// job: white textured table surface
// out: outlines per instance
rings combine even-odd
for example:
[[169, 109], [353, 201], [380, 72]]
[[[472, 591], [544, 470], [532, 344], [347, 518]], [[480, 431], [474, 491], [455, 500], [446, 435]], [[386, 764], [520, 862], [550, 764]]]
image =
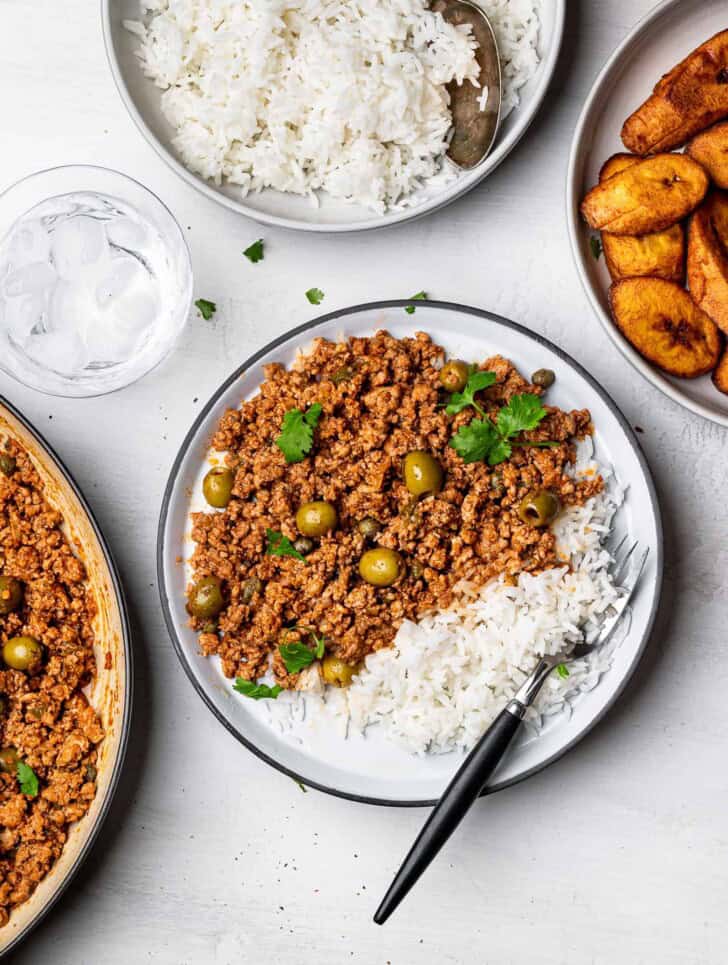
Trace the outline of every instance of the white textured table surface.
[[[106, 68], [97, 3], [87, 0], [0, 0], [0, 188], [41, 167], [80, 161], [111, 165], [145, 182], [169, 204], [188, 233], [200, 296], [218, 301], [214, 323], [193, 319], [177, 352], [159, 371], [123, 393], [92, 401], [54, 401], [0, 378], [0, 392], [17, 404], [59, 450], [88, 497], [117, 556], [132, 608], [137, 666], [135, 718], [125, 772], [112, 812], [90, 859], [69, 892], [13, 960], [24, 964], [113, 965], [139, 962], [412, 965], [419, 963], [686, 965], [727, 961], [728, 827], [726, 586], [728, 532], [726, 481], [728, 433], [679, 409], [635, 375], [592, 317], [572, 266], [562, 209], [567, 155], [576, 115], [597, 69], [652, 0], [571, 0], [563, 56], [543, 112], [515, 153], [481, 188], [446, 210], [406, 228], [360, 237], [311, 237], [265, 229], [266, 261], [252, 268], [239, 255], [262, 231], [201, 198], [166, 169], [128, 120]], [[158, 601], [154, 561], [156, 522], [163, 486], [178, 445], [201, 404], [233, 367], [272, 337], [316, 313], [302, 295], [313, 284], [326, 291], [325, 310], [379, 298], [404, 297], [424, 287], [432, 296], [490, 308], [548, 336], [591, 369], [643, 434], [640, 438], [655, 474], [666, 522], [666, 588], [656, 632], [635, 684], [605, 722], [565, 759], [526, 783], [479, 803], [422, 883], [383, 930], [370, 923], [373, 910], [424, 817], [423, 811], [375, 809], [307, 792], [248, 753], [209, 715], [181, 670], [164, 629]]]

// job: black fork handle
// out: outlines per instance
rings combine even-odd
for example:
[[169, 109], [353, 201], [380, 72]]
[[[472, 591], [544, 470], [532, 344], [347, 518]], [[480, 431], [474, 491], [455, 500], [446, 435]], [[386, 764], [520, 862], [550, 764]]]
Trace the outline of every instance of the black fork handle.
[[478, 796], [503, 757], [520, 726], [526, 707], [513, 699], [494, 721], [472, 750], [457, 772], [420, 832], [374, 916], [374, 923], [383, 924], [411, 889], [457, 827]]

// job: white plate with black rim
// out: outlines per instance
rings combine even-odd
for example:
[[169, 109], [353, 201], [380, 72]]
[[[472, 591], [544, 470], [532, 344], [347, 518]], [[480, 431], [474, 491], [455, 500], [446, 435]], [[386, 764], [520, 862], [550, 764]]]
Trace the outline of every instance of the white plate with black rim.
[[315, 232], [341, 232], [362, 231], [410, 221], [442, 207], [469, 191], [496, 169], [515, 147], [538, 113], [555, 70], [563, 38], [566, 0], [541, 0], [539, 11], [540, 25], [538, 44], [540, 63], [534, 75], [519, 91], [520, 103], [501, 124], [494, 148], [483, 162], [470, 170], [463, 170], [452, 183], [423, 190], [417, 204], [378, 215], [365, 208], [322, 195], [317, 207], [308, 198], [269, 189], [243, 198], [235, 185], [215, 185], [192, 172], [184, 165], [172, 144], [174, 130], [161, 111], [161, 90], [143, 74], [138, 58], [139, 39], [123, 27], [124, 20], [140, 20], [140, 0], [101, 0], [103, 33], [111, 72], [125, 106], [137, 127], [156, 152], [180, 177], [207, 197], [261, 223]]
[[512, 360], [524, 374], [546, 366], [556, 372], [556, 382], [549, 392], [549, 402], [564, 409], [590, 408], [594, 422], [596, 453], [601, 462], [612, 466], [629, 493], [619, 514], [619, 527], [651, 552], [634, 604], [629, 630], [615, 651], [611, 667], [594, 689], [575, 698], [571, 713], [555, 715], [537, 736], [524, 733], [502, 764], [487, 791], [494, 791], [526, 778], [560, 757], [592, 727], [618, 698], [641, 658], [656, 614], [662, 578], [662, 534], [660, 514], [650, 473], [632, 430], [612, 400], [589, 374], [557, 347], [515, 323], [483, 311], [440, 302], [417, 303], [416, 316], [404, 313], [405, 301], [375, 303], [342, 310], [304, 324], [269, 344], [235, 371], [208, 401], [183, 443], [172, 468], [163, 503], [158, 534], [158, 574], [163, 611], [175, 649], [195, 689], [224, 726], [259, 757], [298, 780], [329, 793], [369, 803], [396, 805], [425, 805], [437, 800], [462, 758], [461, 753], [415, 756], [393, 745], [372, 727], [365, 738], [355, 733], [333, 733], [331, 728], [307, 731], [304, 740], [294, 730], [281, 729], [263, 706], [269, 702], [246, 700], [232, 690], [232, 682], [223, 676], [217, 658], [203, 658], [185, 610], [186, 570], [182, 561], [190, 556], [189, 513], [207, 463], [211, 435], [225, 410], [254, 395], [264, 378], [263, 366], [274, 361], [290, 366], [298, 352], [319, 336], [335, 340], [350, 336], [369, 336], [382, 327], [397, 337], [411, 336], [415, 330], [425, 331], [452, 356], [479, 361], [499, 352]]
[[664, 0], [637, 24], [608, 60], [592, 86], [577, 124], [572, 145], [567, 180], [567, 216], [571, 246], [579, 276], [597, 317], [618, 348], [640, 374], [677, 403], [694, 412], [721, 425], [728, 426], [728, 397], [717, 390], [708, 376], [690, 380], [674, 378], [659, 370], [640, 355], [621, 333], [612, 319], [608, 299], [610, 280], [603, 257], [594, 259], [589, 241], [593, 234], [580, 216], [579, 205], [587, 190], [597, 183], [600, 166], [613, 154], [626, 150], [619, 137], [623, 122], [651, 93], [659, 78], [710, 37], [728, 27], [728, 7], [724, 0]]

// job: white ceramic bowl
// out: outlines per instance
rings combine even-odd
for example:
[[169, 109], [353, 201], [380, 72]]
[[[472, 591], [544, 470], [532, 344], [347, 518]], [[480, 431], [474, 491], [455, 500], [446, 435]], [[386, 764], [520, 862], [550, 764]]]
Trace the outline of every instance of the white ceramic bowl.
[[565, 14], [565, 0], [542, 0], [541, 19], [542, 26], [539, 47], [541, 61], [537, 73], [521, 91], [521, 103], [502, 124], [495, 147], [485, 161], [474, 169], [461, 174], [456, 181], [427, 195], [419, 205], [379, 216], [365, 209], [324, 197], [320, 206], [315, 209], [308, 199], [272, 190], [242, 199], [235, 185], [218, 187], [189, 171], [179, 159], [171, 145], [173, 130], [161, 113], [160, 91], [142, 72], [135, 54], [139, 41], [123, 27], [123, 19], [139, 19], [140, 0], [102, 0], [101, 5], [104, 36], [110, 67], [119, 92], [132, 118], [143, 135], [164, 161], [186, 181], [210, 198], [261, 223], [316, 232], [340, 232], [361, 231], [413, 220], [438, 209], [464, 194], [489, 175], [508, 155], [529, 127], [541, 104], [555, 69], [562, 40]]
[[693, 380], [678, 379], [661, 372], [642, 357], [623, 336], [611, 318], [608, 301], [610, 278], [602, 257], [597, 262], [590, 252], [589, 239], [592, 233], [580, 216], [579, 205], [586, 191], [597, 183], [599, 168], [610, 155], [625, 150], [620, 139], [620, 130], [625, 119], [648, 97], [659, 78], [700, 44], [719, 31], [728, 27], [728, 9], [724, 0], [664, 0], [637, 24], [609, 59], [597, 78], [587, 98], [574, 134], [567, 178], [567, 219], [572, 250], [580, 278], [596, 315], [619, 349], [640, 374], [677, 403], [694, 412], [721, 425], [728, 426], [728, 397], [717, 390], [708, 376]]
[[477, 360], [502, 352], [526, 374], [545, 366], [555, 371], [557, 380], [549, 392], [549, 402], [566, 409], [589, 408], [593, 416], [597, 454], [601, 461], [614, 467], [620, 481], [628, 488], [628, 497], [619, 515], [619, 527], [651, 551], [642, 582], [635, 598], [629, 632], [614, 652], [613, 665], [594, 689], [575, 700], [572, 715], [557, 714], [536, 739], [522, 732], [513, 752], [502, 763], [487, 791], [494, 791], [528, 777], [564, 754], [600, 719], [619, 696], [641, 657], [655, 616], [662, 578], [662, 535], [659, 511], [650, 474], [633, 432], [619, 410], [594, 379], [555, 346], [514, 323], [480, 310], [434, 302], [417, 303], [415, 318], [405, 313], [406, 300], [361, 306], [336, 312], [301, 326], [268, 345], [241, 366], [210, 399], [185, 439], [172, 469], [163, 503], [158, 538], [158, 575], [164, 615], [177, 653], [200, 696], [229, 731], [264, 760], [299, 780], [334, 794], [370, 803], [401, 805], [431, 804], [439, 797], [462, 757], [459, 753], [418, 757], [392, 745], [373, 727], [365, 738], [352, 734], [346, 739], [329, 728], [306, 732], [303, 744], [294, 731], [282, 733], [268, 715], [265, 703], [242, 699], [221, 672], [218, 660], [201, 656], [196, 633], [189, 628], [185, 607], [186, 571], [179, 561], [190, 556], [189, 515], [194, 492], [198, 493], [212, 434], [223, 412], [258, 391], [265, 364], [275, 361], [290, 365], [296, 353], [318, 335], [333, 339], [353, 335], [368, 335], [383, 327], [397, 337], [411, 336], [414, 330], [426, 331], [454, 357]]

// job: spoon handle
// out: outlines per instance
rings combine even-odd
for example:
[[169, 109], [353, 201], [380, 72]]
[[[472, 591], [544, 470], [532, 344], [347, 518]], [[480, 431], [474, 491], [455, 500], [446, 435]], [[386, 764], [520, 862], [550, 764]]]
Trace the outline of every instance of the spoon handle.
[[420, 832], [374, 916], [374, 923], [383, 924], [411, 889], [457, 827], [478, 796], [505, 753], [521, 723], [525, 708], [519, 701], [512, 700], [494, 721], [470, 753], [457, 772]]

